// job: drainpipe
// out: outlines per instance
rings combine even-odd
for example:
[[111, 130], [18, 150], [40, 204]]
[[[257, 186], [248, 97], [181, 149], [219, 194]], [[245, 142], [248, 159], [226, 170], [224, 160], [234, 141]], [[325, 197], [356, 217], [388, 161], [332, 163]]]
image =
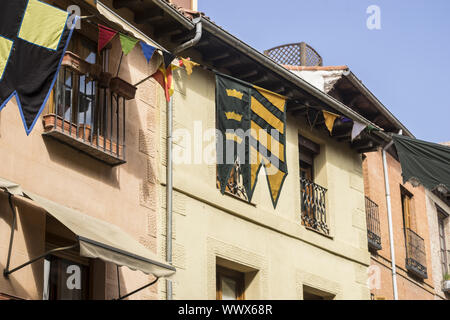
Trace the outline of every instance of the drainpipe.
[[[384, 175], [387, 209], [388, 218], [389, 238], [390, 242], [391, 262], [392, 277], [393, 289], [394, 300], [398, 300], [397, 277], [396, 267], [395, 250], [393, 230], [392, 214], [391, 197], [388, 171], [386, 151], [393, 145], [394, 141], [393, 140], [383, 148], [382, 152], [382, 156]], [[400, 130], [399, 134], [402, 134], [402, 130]]]
[[[167, 157], [166, 180], [166, 206], [167, 210], [166, 215], [166, 260], [171, 265], [173, 264], [172, 253], [172, 242], [173, 208], [173, 98], [172, 96], [167, 104], [167, 113], [166, 111], [167, 119]], [[202, 36], [202, 25], [201, 18], [197, 18], [193, 21], [196, 25], [196, 33], [194, 38], [182, 44], [174, 50], [174, 54], [178, 54], [196, 45], [200, 40]], [[167, 285], [166, 290], [166, 300], [173, 300], [172, 280], [168, 279], [166, 282]]]

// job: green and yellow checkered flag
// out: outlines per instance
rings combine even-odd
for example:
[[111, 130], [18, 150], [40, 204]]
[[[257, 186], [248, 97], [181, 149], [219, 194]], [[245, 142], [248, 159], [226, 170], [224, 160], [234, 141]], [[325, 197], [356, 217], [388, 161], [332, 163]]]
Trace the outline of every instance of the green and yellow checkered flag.
[[217, 124], [221, 134], [217, 142], [218, 179], [220, 184], [221, 193], [225, 193], [227, 183], [236, 159], [239, 159], [242, 171], [244, 186], [250, 203], [257, 183], [259, 171], [264, 165], [271, 198], [274, 206], [276, 208], [284, 181], [288, 173], [286, 161], [286, 98], [283, 96], [222, 74], [216, 74], [216, 102]]
[[69, 13], [37, 0], [1, 1], [0, 22], [0, 111], [11, 98], [15, 96], [27, 134], [31, 132], [51, 93], [61, 64], [63, 55], [70, 40], [76, 18], [69, 24]]

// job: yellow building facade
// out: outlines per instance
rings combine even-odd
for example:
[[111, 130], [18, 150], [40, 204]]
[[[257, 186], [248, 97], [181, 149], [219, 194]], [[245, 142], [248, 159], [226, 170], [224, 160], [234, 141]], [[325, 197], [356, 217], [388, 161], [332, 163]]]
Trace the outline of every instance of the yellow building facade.
[[[216, 185], [216, 163], [209, 163], [174, 163], [174, 229], [173, 233], [174, 263], [178, 270], [174, 280], [174, 299], [215, 299], [220, 288], [219, 277], [223, 268], [242, 274], [245, 299], [301, 299], [314, 296], [326, 299], [369, 299], [367, 268], [370, 261], [367, 243], [362, 165], [361, 156], [346, 144], [335, 141], [323, 130], [311, 129], [305, 120], [288, 112], [287, 121], [287, 152], [288, 176], [283, 187], [277, 209], [273, 208], [266, 179], [261, 171], [251, 204], [230, 194], [222, 195]], [[215, 129], [215, 81], [213, 72], [201, 69], [196, 69], [190, 78], [181, 70], [176, 73], [176, 90], [174, 96], [174, 153], [185, 159], [193, 159], [198, 153], [198, 141], [194, 142], [197, 130]], [[314, 182], [326, 189], [326, 218], [330, 231], [328, 235], [309, 229], [302, 224], [299, 146], [299, 134], [320, 146], [320, 152], [314, 159]], [[161, 128], [165, 128], [165, 101], [161, 95], [159, 105]], [[215, 153], [213, 139], [209, 136], [203, 140], [204, 147], [210, 146], [209, 152]], [[159, 150], [165, 151], [165, 130], [162, 130]], [[165, 197], [165, 177], [160, 176], [162, 186], [160, 196]], [[159, 172], [165, 172], [164, 161]], [[159, 234], [166, 234], [164, 225]]]

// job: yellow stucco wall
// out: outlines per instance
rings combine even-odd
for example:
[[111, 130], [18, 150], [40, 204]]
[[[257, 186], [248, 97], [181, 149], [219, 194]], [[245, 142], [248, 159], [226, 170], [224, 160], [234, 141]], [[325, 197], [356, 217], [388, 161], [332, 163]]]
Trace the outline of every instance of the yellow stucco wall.
[[[174, 263], [178, 270], [174, 280], [174, 299], [215, 299], [215, 275], [216, 259], [220, 258], [228, 261], [238, 270], [250, 272], [254, 277], [246, 293], [247, 299], [302, 299], [302, 286], [307, 285], [335, 295], [337, 299], [369, 299], [369, 290], [366, 284], [369, 261], [364, 204], [364, 192], [361, 157], [346, 144], [336, 142], [324, 131], [311, 130], [302, 119], [288, 114], [287, 135], [287, 159], [289, 172], [276, 211], [272, 206], [266, 180], [261, 170], [252, 205], [227, 195], [222, 196], [216, 188], [216, 164], [174, 164]], [[215, 79], [211, 72], [197, 68], [189, 78], [183, 70], [175, 71], [176, 91], [174, 97], [174, 130], [183, 129], [193, 134], [195, 123], [201, 123], [203, 130], [215, 128]], [[299, 133], [321, 145], [321, 152], [316, 163], [316, 182], [327, 189], [327, 209], [331, 236], [327, 237], [307, 229], [301, 225], [298, 144]], [[159, 173], [165, 173], [165, 101], [160, 98], [161, 139], [159, 148], [163, 159]], [[195, 155], [194, 145], [180, 139], [175, 139], [174, 153], [190, 151]], [[161, 174], [160, 202], [163, 207], [161, 221], [164, 221], [165, 187], [165, 177]], [[161, 248], [164, 252], [165, 225], [161, 225]], [[204, 144], [211, 146], [212, 137]]]

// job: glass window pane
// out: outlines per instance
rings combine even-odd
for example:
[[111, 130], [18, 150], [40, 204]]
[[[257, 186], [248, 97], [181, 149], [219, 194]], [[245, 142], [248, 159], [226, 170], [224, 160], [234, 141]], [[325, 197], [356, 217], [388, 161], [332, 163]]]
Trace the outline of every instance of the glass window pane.
[[89, 289], [88, 291], [87, 267], [73, 262], [71, 261], [55, 257], [52, 257], [50, 264], [49, 299], [52, 300], [87, 300]]
[[225, 277], [221, 276], [222, 296], [222, 300], [237, 300], [237, 295], [238, 297], [237, 290], [237, 284], [235, 280]]
[[49, 285], [50, 271], [50, 267], [51, 263], [50, 260], [46, 259], [44, 261], [44, 281], [43, 296], [43, 300], [49, 300]]

